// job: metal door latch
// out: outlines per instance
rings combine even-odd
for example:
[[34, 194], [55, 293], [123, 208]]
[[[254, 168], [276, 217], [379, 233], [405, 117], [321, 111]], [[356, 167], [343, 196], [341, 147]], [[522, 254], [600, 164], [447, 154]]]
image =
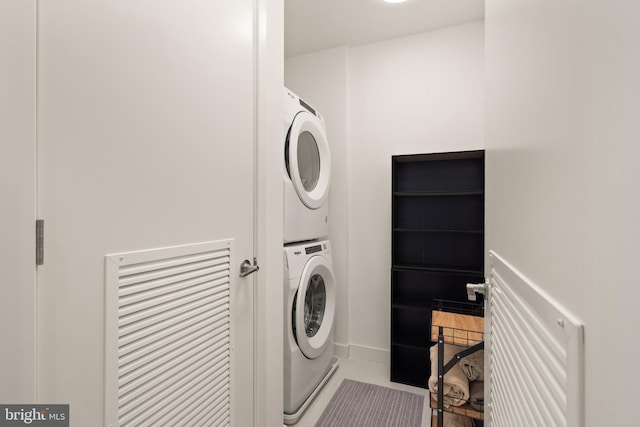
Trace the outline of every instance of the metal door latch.
[[241, 264], [240, 269], [240, 277], [245, 277], [259, 270], [259, 266], [257, 265], [257, 261], [255, 257], [253, 259], [253, 266], [251, 263], [248, 259], [244, 260]]
[[472, 301], [476, 301], [477, 296], [475, 295], [478, 293], [485, 295], [486, 289], [486, 283], [475, 284], [471, 283], [467, 283], [466, 285], [467, 293], [468, 300]]

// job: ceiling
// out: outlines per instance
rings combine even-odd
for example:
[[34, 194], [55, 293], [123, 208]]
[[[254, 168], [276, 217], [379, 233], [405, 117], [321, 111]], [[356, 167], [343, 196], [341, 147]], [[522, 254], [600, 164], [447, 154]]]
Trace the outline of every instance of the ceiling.
[[285, 57], [289, 57], [345, 45], [352, 46], [415, 34], [483, 19], [484, 15], [484, 0], [410, 0], [401, 4], [388, 4], [380, 0], [285, 0]]

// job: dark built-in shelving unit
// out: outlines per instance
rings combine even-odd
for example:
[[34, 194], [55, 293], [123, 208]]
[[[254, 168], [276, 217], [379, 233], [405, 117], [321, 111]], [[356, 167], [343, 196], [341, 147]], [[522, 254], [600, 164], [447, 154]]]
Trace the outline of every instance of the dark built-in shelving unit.
[[429, 329], [433, 299], [467, 301], [466, 283], [484, 283], [484, 150], [472, 151], [392, 156], [392, 241], [391, 302], [391, 381], [425, 388], [431, 371], [429, 349], [432, 344]]

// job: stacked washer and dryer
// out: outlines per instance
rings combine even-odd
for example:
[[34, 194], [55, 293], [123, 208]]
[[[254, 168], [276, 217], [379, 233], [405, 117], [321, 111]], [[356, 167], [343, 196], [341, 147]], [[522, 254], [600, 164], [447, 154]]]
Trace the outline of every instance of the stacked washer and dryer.
[[331, 160], [324, 119], [316, 110], [285, 87], [284, 112], [285, 137], [284, 149], [286, 169], [284, 173], [284, 404], [284, 422], [289, 425], [296, 422], [325, 382], [337, 367], [338, 361], [333, 349], [333, 329], [335, 310], [336, 286], [333, 271], [330, 243], [327, 239], [329, 230], [328, 215], [328, 202], [331, 174]]

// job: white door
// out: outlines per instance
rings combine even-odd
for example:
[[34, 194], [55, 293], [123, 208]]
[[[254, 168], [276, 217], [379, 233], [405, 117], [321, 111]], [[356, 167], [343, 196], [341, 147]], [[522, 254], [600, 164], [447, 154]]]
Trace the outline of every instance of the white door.
[[189, 0], [97, 0], [93, 1], [57, 0], [38, 2], [38, 216], [45, 219], [45, 263], [38, 270], [38, 401], [70, 404], [71, 425], [96, 426], [102, 424], [103, 406], [105, 255], [234, 238], [232, 302], [234, 329], [232, 404], [233, 425], [253, 425], [253, 276], [238, 278], [241, 260], [253, 258], [254, 190], [254, 124], [255, 92], [254, 1], [246, 0], [229, 2]]
[[0, 282], [0, 336], [2, 340], [0, 347], [0, 402], [7, 404], [33, 402], [35, 398], [35, 273], [35, 59], [35, 43], [36, 27], [35, 0], [3, 0], [0, 5], [0, 80], [0, 268], [2, 275]]

